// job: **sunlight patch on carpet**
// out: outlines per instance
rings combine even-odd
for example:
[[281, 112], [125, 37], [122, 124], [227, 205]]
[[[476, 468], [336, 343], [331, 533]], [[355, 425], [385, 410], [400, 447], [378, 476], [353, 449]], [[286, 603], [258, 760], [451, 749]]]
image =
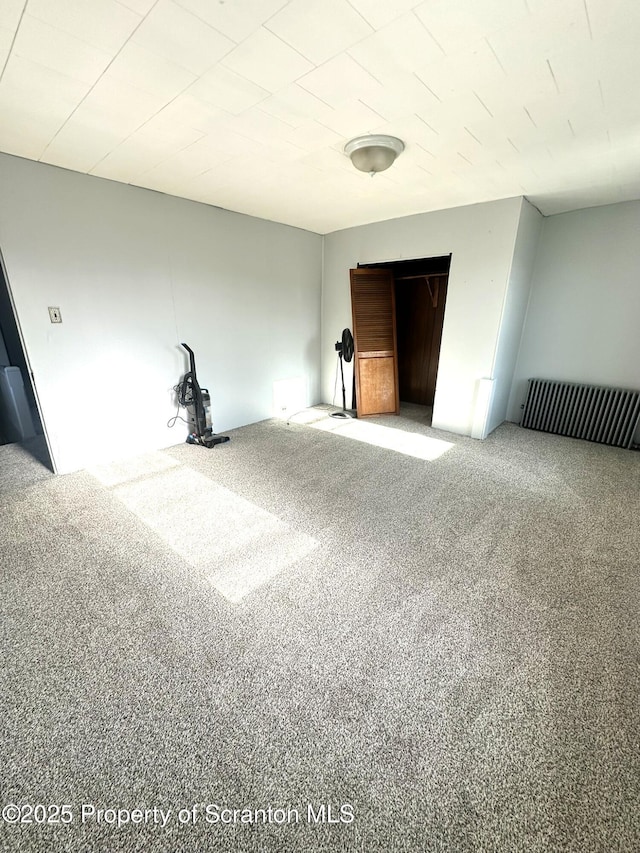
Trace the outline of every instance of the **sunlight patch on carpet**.
[[319, 408], [320, 407], [313, 407], [311, 408], [307, 408], [295, 413], [294, 415], [290, 416], [289, 421], [292, 423], [304, 425], [308, 425], [327, 418], [327, 411]]
[[169, 455], [157, 451], [108, 464], [105, 464], [88, 469], [88, 472], [106, 486], [110, 487], [142, 477], [160, 472], [176, 467], [179, 463]]
[[328, 417], [309, 424], [312, 428], [322, 430], [336, 435], [394, 451], [423, 460], [432, 461], [440, 457], [454, 446], [453, 443], [421, 434], [372, 423], [363, 420], [355, 419], [342, 420]]
[[232, 602], [237, 602], [266, 583], [317, 547], [317, 540], [294, 530], [271, 513], [192, 470], [177, 467], [146, 479], [117, 486], [113, 491], [129, 510], [133, 512], [152, 529], [181, 557], [194, 567], [202, 571], [213, 586]]

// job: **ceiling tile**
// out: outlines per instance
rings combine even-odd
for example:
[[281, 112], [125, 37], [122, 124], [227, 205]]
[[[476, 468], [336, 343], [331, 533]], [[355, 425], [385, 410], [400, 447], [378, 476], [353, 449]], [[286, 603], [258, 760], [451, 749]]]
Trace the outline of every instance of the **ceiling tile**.
[[4, 97], [11, 97], [21, 102], [25, 110], [31, 109], [37, 111], [50, 105], [68, 115], [90, 90], [90, 85], [32, 61], [13, 54], [7, 64], [0, 86], [0, 91]]
[[191, 145], [205, 136], [201, 131], [173, 122], [168, 122], [164, 120], [161, 113], [159, 113], [142, 126], [129, 140], [142, 147], [147, 144], [153, 148], [158, 147], [176, 152]]
[[113, 132], [117, 137], [126, 137], [143, 125], [163, 107], [164, 99], [110, 78], [104, 75], [93, 88], [74, 114], [80, 125], [94, 128], [103, 132], [107, 137]]
[[528, 8], [525, 0], [511, 0], [507, 3], [502, 0], [458, 0], [454, 3], [449, 0], [427, 0], [415, 8], [415, 13], [446, 54], [457, 53], [471, 43], [477, 42], [495, 31], [528, 18]]
[[387, 120], [399, 118], [418, 112], [422, 112], [437, 104], [438, 100], [434, 94], [421, 80], [417, 75], [408, 72], [400, 71], [385, 78], [383, 87], [366, 95], [362, 100], [369, 107]]
[[312, 168], [317, 169], [327, 174], [332, 175], [332, 180], [343, 179], [337, 177], [336, 170], [348, 173], [355, 170], [349, 159], [342, 150], [335, 147], [325, 148], [316, 150], [312, 150], [300, 159], [300, 162]]
[[153, 169], [132, 179], [130, 183], [135, 186], [178, 197], [189, 198], [188, 194], [185, 191], [185, 185], [188, 179], [166, 171], [157, 171]]
[[158, 0], [118, 0], [122, 5], [135, 12], [141, 16], [145, 16], [153, 7]]
[[258, 107], [237, 116], [230, 116], [221, 120], [218, 125], [255, 142], [257, 146], [287, 140], [294, 130], [291, 126], [270, 114], [264, 112]]
[[0, 150], [20, 156], [38, 160], [47, 146], [68, 116], [67, 112], [59, 113], [50, 103], [44, 104], [35, 109], [31, 105], [28, 109], [17, 99], [7, 99], [0, 88], [0, 113], [2, 117], [0, 124]]
[[450, 97], [454, 97], [481, 90], [495, 89], [499, 92], [503, 91], [507, 75], [501, 67], [485, 39], [466, 45], [465, 49], [451, 55], [443, 56], [416, 69], [416, 76], [433, 94], [439, 101], [445, 101]]
[[[260, 155], [258, 161], [262, 156], [267, 161], [277, 164], [287, 164], [287, 171], [291, 167], [288, 165], [300, 160], [305, 156], [307, 152], [288, 140], [271, 140], [260, 145]], [[286, 175], [286, 171], [281, 174]]]
[[114, 0], [67, 0], [63, 3], [46, 0], [29, 0], [28, 9], [29, 15], [39, 19], [84, 41], [106, 51], [116, 52], [125, 43], [142, 19], [139, 15]]
[[0, 150], [4, 153], [38, 161], [52, 136], [47, 131], [46, 125], [42, 128], [36, 116], [30, 123], [27, 119], [23, 124], [13, 123], [9, 125], [0, 126]]
[[357, 10], [374, 29], [380, 29], [402, 15], [420, 4], [423, 0], [393, 0], [393, 3], [386, 0], [349, 0], [350, 4]]
[[360, 101], [356, 100], [348, 100], [323, 118], [321, 123], [331, 130], [339, 134], [347, 140], [352, 137], [374, 132], [379, 126], [385, 123], [385, 118]]
[[306, 0], [292, 0], [264, 26], [316, 65], [320, 64], [372, 33], [372, 27], [344, 0], [325, 0], [321, 3], [310, 3]]
[[590, 34], [582, 0], [564, 0], [552, 7], [547, 14], [530, 15], [513, 24], [494, 31], [488, 38], [489, 43], [507, 74], [513, 71], [524, 70], [533, 65], [544, 63], [549, 56], [580, 40], [590, 39]]
[[245, 0], [241, 3], [231, 2], [220, 3], [209, 0], [176, 0], [179, 5], [191, 12], [237, 43], [242, 42], [290, 1], [288, 0]]
[[73, 116], [64, 126], [43, 152], [41, 161], [77, 171], [90, 172], [93, 167], [122, 141], [122, 135], [116, 132], [85, 124], [82, 119]]
[[610, 127], [614, 130], [618, 130], [625, 133], [632, 127], [637, 138], [640, 121], [640, 100], [636, 95], [637, 87], [632, 77], [623, 87], [616, 81], [611, 81], [604, 77], [601, 81], [601, 88], [604, 105], [603, 109]]
[[359, 99], [366, 99], [367, 95], [380, 90], [382, 85], [355, 60], [345, 53], [325, 63], [316, 69], [302, 77], [298, 82], [302, 88], [314, 95], [329, 106], [338, 107], [346, 98]]
[[[579, 134], [589, 134], [606, 126], [606, 116], [603, 106], [600, 90], [597, 84], [593, 84], [588, 91], [586, 87], [578, 93], [558, 94], [552, 97], [526, 103], [527, 111], [535, 125], [539, 138], [547, 144], [559, 139], [569, 139]], [[518, 145], [518, 136], [514, 134], [513, 139]]]
[[344, 141], [342, 135], [314, 121], [312, 121], [295, 129], [290, 136], [290, 143], [307, 152], [313, 152]]
[[173, 99], [197, 79], [195, 74], [130, 40], [120, 52], [108, 69], [107, 76], [113, 80], [136, 88], [168, 101]]
[[15, 55], [37, 63], [72, 78], [91, 84], [97, 80], [112, 59], [112, 53], [91, 45], [43, 21], [25, 14], [15, 40], [13, 51]]
[[4, 67], [9, 55], [10, 50], [14, 39], [14, 32], [10, 29], [0, 26], [0, 70]]
[[320, 120], [333, 109], [296, 83], [293, 83], [281, 90], [260, 103], [260, 108], [264, 111], [281, 119], [293, 127], [301, 127], [306, 125], [312, 120]]
[[638, 91], [638, 81], [640, 77], [640, 65], [637, 44], [631, 45], [616, 43], [616, 50], [608, 55], [598, 48], [597, 59], [598, 74], [603, 94], [605, 106], [615, 100], [627, 99], [629, 112], [635, 114], [640, 99], [632, 94]]
[[442, 57], [442, 51], [413, 13], [407, 13], [349, 49], [348, 53], [377, 79], [382, 81], [385, 77], [397, 75], [399, 71], [412, 72]]
[[195, 142], [203, 136], [196, 131], [183, 128], [175, 128], [171, 131], [162, 133], [156, 128], [145, 127], [116, 147], [92, 169], [92, 174], [111, 179], [129, 182]]
[[134, 181], [137, 177], [146, 172], [166, 158], [168, 154], [147, 144], [140, 144], [132, 139], [118, 146], [93, 166], [90, 173], [96, 176], [127, 183]]
[[[553, 70], [559, 92], [566, 93], [582, 89], [586, 85], [592, 85], [597, 83], [600, 78], [604, 68], [612, 68], [612, 59], [607, 55], [600, 60], [598, 49], [591, 40], [585, 39], [566, 46], [564, 50], [555, 52], [549, 56], [549, 62]], [[637, 46], [633, 45], [632, 66], [637, 65]]]
[[492, 116], [486, 114], [477, 116], [466, 124], [467, 130], [475, 136], [482, 144], [492, 151], [509, 150], [509, 139], [522, 138], [537, 132], [537, 127], [531, 115], [519, 101], [505, 101], [501, 105], [500, 110]]
[[525, 104], [529, 101], [547, 97], [552, 99], [558, 92], [556, 83], [546, 62], [541, 62], [509, 74], [492, 86], [480, 86], [474, 91], [476, 96], [485, 106], [490, 114], [494, 115], [499, 113], [503, 104], [511, 102], [515, 100]]
[[265, 170], [258, 158], [249, 158], [242, 156], [229, 159], [218, 165], [213, 165], [194, 180], [187, 181], [186, 184], [192, 196], [202, 199], [207, 197], [216, 199], [215, 203], [221, 204], [221, 193], [226, 190], [231, 198], [237, 191], [237, 181], [244, 176], [248, 179], [244, 183], [256, 188], [265, 177]]
[[312, 64], [298, 53], [264, 28], [260, 28], [222, 60], [224, 66], [271, 92], [275, 92], [286, 85], [295, 81], [313, 68]]
[[631, 39], [637, 42], [637, 34], [640, 29], [640, 5], [634, 0], [619, 0], [613, 3], [608, 0], [589, 0], [585, 3], [594, 40], [610, 40]]
[[238, 75], [221, 65], [217, 66], [202, 76], [190, 89], [190, 93], [204, 102], [232, 114], [238, 114], [263, 101], [271, 94], [260, 86]]
[[133, 37], [134, 42], [197, 75], [202, 74], [211, 68], [235, 46], [233, 42], [204, 22], [170, 0], [159, 0], [158, 4], [150, 12]]
[[219, 166], [210, 169], [192, 178], [185, 178], [182, 184], [182, 194], [186, 197], [196, 201], [210, 204], [215, 192], [221, 187], [228, 186], [233, 183], [234, 177], [233, 164], [233, 160], [227, 160]]
[[167, 186], [169, 181], [173, 181], [176, 186], [181, 182], [197, 177], [210, 169], [223, 164], [232, 159], [233, 155], [220, 149], [213, 140], [203, 138], [192, 145], [168, 156], [160, 163], [145, 171], [138, 176], [139, 180], [144, 178], [146, 182], [157, 179], [161, 181], [163, 186]]
[[472, 93], [468, 92], [454, 97], [450, 97], [446, 101], [435, 104], [431, 104], [427, 110], [423, 110], [417, 113], [418, 117], [422, 119], [427, 127], [440, 134], [450, 132], [454, 130], [464, 130], [465, 127], [469, 127], [475, 122], [483, 121], [489, 114], [479, 99]]
[[216, 125], [218, 121], [225, 113], [209, 104], [205, 103], [187, 91], [181, 94], [161, 109], [145, 123], [145, 128], [155, 126], [162, 130], [173, 126], [189, 128], [205, 134]]
[[4, 0], [0, 5], [0, 29], [5, 28], [9, 29], [13, 31], [17, 26], [23, 13], [25, 6], [25, 0]]
[[236, 132], [225, 123], [230, 117], [224, 116], [211, 124], [209, 130], [203, 134], [202, 141], [208, 140], [207, 144], [224, 154], [230, 155], [234, 157], [244, 156], [249, 157], [256, 157], [260, 152], [263, 140], [256, 142]]

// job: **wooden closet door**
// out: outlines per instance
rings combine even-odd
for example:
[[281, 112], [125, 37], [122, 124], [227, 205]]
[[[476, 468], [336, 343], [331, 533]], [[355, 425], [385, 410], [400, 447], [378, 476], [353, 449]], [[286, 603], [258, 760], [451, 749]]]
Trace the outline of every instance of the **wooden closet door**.
[[397, 414], [399, 410], [398, 369], [395, 312], [394, 277], [388, 269], [351, 269], [350, 274], [354, 345], [354, 365], [356, 384], [357, 417], [370, 415], [392, 413]]

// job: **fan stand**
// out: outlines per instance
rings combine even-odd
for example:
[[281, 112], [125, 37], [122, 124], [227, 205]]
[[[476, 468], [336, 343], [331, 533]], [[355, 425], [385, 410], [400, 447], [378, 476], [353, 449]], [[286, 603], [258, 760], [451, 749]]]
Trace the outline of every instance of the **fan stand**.
[[330, 413], [330, 417], [337, 419], [352, 419], [353, 415], [346, 410], [346, 395], [343, 366], [343, 353], [341, 348], [338, 353], [340, 365], [342, 388], [343, 410]]
[[[343, 407], [342, 411], [331, 412], [329, 416], [338, 419], [351, 419], [355, 415], [346, 410], [346, 395], [343, 364], [344, 361], [350, 362], [354, 355], [354, 341], [351, 331], [347, 328], [343, 329], [341, 340], [337, 341], [335, 345], [335, 350], [337, 351], [340, 364], [340, 368], [342, 388], [342, 397]], [[355, 401], [355, 373], [352, 398], [352, 405]]]

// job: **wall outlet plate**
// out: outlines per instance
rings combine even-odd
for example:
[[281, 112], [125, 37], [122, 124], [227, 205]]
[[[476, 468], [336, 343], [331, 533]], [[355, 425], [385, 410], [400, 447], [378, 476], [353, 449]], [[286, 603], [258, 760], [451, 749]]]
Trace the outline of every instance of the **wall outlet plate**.
[[51, 323], [62, 323], [61, 313], [59, 307], [48, 307], [49, 314]]

